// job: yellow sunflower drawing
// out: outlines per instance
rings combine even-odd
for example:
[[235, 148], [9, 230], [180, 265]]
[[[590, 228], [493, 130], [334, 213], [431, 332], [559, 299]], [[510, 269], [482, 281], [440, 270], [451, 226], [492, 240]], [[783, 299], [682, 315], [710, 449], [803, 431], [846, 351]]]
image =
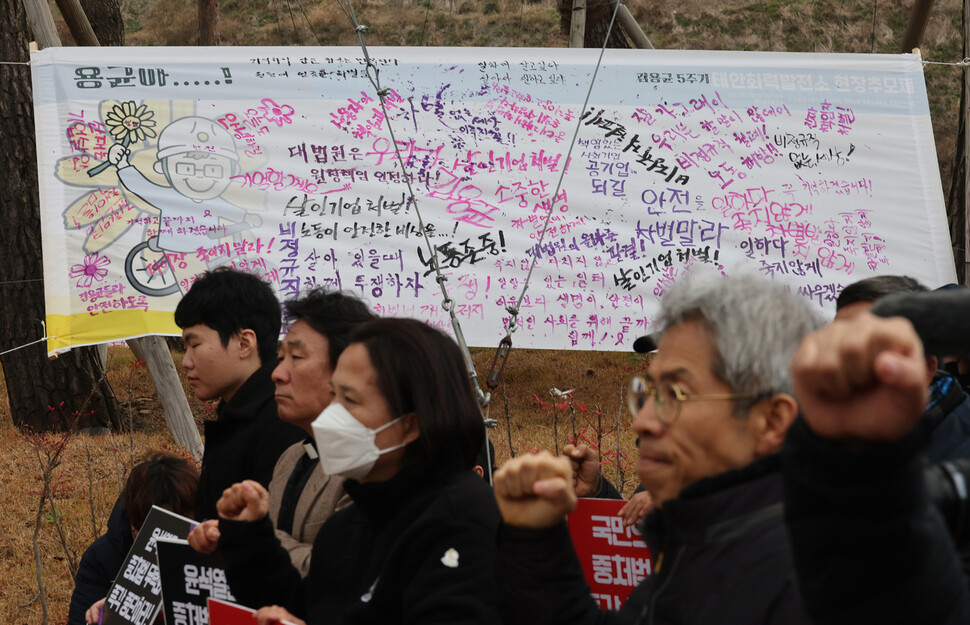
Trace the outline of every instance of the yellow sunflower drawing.
[[112, 137], [127, 148], [132, 142], [143, 141], [147, 138], [155, 138], [157, 134], [154, 129], [157, 123], [153, 120], [154, 112], [147, 109], [147, 105], [143, 104], [136, 108], [135, 101], [127, 101], [114, 106], [105, 117], [105, 123]]

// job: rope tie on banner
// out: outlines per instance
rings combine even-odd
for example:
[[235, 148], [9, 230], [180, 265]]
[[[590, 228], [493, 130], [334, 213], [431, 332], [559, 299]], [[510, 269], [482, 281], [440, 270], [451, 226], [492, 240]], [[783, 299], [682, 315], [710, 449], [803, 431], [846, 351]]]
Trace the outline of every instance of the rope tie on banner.
[[20, 350], [35, 344], [53, 339], [60, 338], [56, 336], [51, 337], [46, 336], [41, 338], [4, 351], [0, 352], [0, 356]]
[[970, 66], [970, 58], [963, 58], [961, 61], [953, 63], [945, 62], [938, 62], [923, 60], [922, 63], [923, 66], [930, 65], [937, 65], [952, 66], [965, 67]]
[[510, 305], [506, 309], [510, 316], [505, 335], [498, 345], [486, 382], [489, 389], [493, 390], [498, 387], [512, 346], [512, 335], [519, 327], [518, 319], [525, 296], [528, 290], [533, 272], [537, 263], [544, 238], [563, 184], [566, 171], [570, 163], [572, 152], [577, 140], [591, 95], [615, 21], [620, 2], [615, 2], [609, 25], [605, 35], [582, 107], [577, 118], [576, 125], [556, 187], [549, 204], [548, 209], [530, 265], [520, 293], [514, 305]]
[[0, 356], [17, 351], [38, 343], [51, 339], [61, 338], [57, 336], [46, 336], [46, 321], [42, 320], [37, 320], [41, 325], [43, 337], [4, 351], [0, 352]]

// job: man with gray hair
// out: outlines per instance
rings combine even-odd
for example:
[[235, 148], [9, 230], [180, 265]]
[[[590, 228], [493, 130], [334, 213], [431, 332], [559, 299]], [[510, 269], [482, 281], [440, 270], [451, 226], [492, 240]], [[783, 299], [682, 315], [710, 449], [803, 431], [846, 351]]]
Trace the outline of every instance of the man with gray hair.
[[758, 277], [701, 277], [675, 285], [661, 303], [657, 352], [644, 379], [634, 378], [629, 397], [639, 444], [638, 473], [655, 506], [640, 527], [654, 559], [654, 572], [636, 587], [620, 612], [602, 612], [590, 594], [563, 520], [576, 503], [570, 459], [545, 453], [512, 459], [494, 477], [496, 497], [505, 522], [500, 547], [506, 623], [716, 623], [720, 625], [761, 623], [796, 624], [808, 622], [798, 593], [782, 509], [783, 493], [778, 452], [798, 411], [792, 392], [789, 362], [803, 337], [823, 324], [806, 303], [780, 286]]

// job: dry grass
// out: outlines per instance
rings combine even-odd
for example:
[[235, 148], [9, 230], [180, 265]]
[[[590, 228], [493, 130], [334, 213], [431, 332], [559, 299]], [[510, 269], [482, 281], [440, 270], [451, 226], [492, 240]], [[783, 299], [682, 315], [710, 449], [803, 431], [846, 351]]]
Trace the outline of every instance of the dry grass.
[[[506, 371], [506, 383], [494, 393], [490, 416], [498, 420], [498, 427], [490, 432], [499, 465], [515, 453], [554, 448], [553, 421], [558, 414], [559, 446], [572, 440], [574, 407], [577, 433], [596, 443], [597, 409], [601, 413], [604, 474], [631, 495], [636, 479], [630, 469], [634, 435], [620, 394], [631, 375], [647, 366], [645, 358], [631, 354], [563, 352], [555, 353], [513, 349]], [[87, 545], [104, 530], [108, 515], [131, 465], [152, 449], [176, 451], [145, 367], [139, 367], [126, 348], [111, 348], [109, 355], [109, 378], [134, 427], [133, 432], [99, 437], [73, 436], [68, 442], [53, 484], [55, 506], [64, 531], [67, 553], [61, 544], [50, 506], [45, 507], [39, 540], [51, 624], [65, 622], [73, 585], [69, 561], [77, 562]], [[0, 510], [0, 591], [0, 623], [42, 623], [42, 611], [37, 588], [32, 543], [35, 517], [42, 486], [37, 451], [42, 453], [58, 440], [54, 438], [26, 437], [13, 427], [5, 388], [0, 375], [0, 473], [4, 476]], [[477, 349], [473, 354], [482, 380], [487, 375], [494, 350]], [[573, 389], [572, 404], [559, 398], [555, 414], [550, 388]], [[194, 399], [190, 390], [186, 391], [196, 415], [206, 415], [212, 408]]]
[[[558, 28], [558, 14], [547, 1], [537, 4], [502, 0], [433, 2], [426, 0], [419, 2], [364, 0], [353, 4], [359, 22], [368, 26], [368, 45], [457, 46], [510, 46], [561, 47], [566, 43]], [[295, 0], [271, 0], [263, 4], [248, 0], [225, 0], [220, 6], [220, 35], [222, 45], [321, 45], [332, 46], [359, 45], [346, 13], [333, 1]], [[126, 37], [127, 45], [193, 45], [198, 37], [195, 19], [184, 20], [185, 15], [195, 15], [196, 3], [191, 0], [126, 0], [124, 6], [129, 32]]]
[[[46, 594], [52, 623], [65, 623], [73, 584], [69, 561], [78, 562], [85, 547], [104, 530], [108, 516], [132, 463], [149, 450], [163, 448], [174, 450], [173, 440], [165, 427], [150, 427], [145, 431], [97, 437], [75, 436], [69, 440], [52, 484], [56, 512], [45, 506], [39, 540]], [[5, 389], [0, 386], [0, 472], [4, 477], [4, 494], [0, 499], [0, 572], [0, 620], [7, 623], [42, 623], [42, 610], [38, 595], [32, 541], [34, 522], [42, 486], [38, 452], [42, 455], [57, 441], [57, 437], [25, 437], [12, 426]], [[64, 531], [66, 548], [61, 544], [55, 524], [55, 513], [59, 517]]]
[[[647, 367], [647, 358], [630, 353], [576, 352], [513, 349], [505, 373], [505, 383], [493, 392], [488, 416], [498, 421], [489, 436], [496, 448], [496, 457], [499, 465], [513, 455], [544, 449], [555, 450], [576, 439], [601, 449], [604, 474], [629, 496], [638, 482], [632, 471], [635, 437], [626, 405], [625, 394], [630, 378]], [[493, 356], [493, 350], [471, 350], [481, 379], [486, 380]], [[570, 398], [555, 398], [550, 390], [572, 391]]]

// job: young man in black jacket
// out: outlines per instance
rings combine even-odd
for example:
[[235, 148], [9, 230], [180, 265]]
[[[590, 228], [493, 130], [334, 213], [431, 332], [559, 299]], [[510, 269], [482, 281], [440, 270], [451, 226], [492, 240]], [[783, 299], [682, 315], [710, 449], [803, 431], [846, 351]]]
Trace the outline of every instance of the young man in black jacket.
[[186, 352], [182, 362], [190, 385], [200, 400], [219, 400], [216, 420], [206, 421], [204, 431], [205, 448], [195, 509], [196, 521], [217, 517], [216, 504], [224, 489], [250, 478], [268, 487], [276, 463], [282, 453], [295, 442], [309, 439], [301, 429], [278, 419], [274, 383], [270, 376], [276, 365], [281, 322], [280, 304], [270, 286], [255, 276], [227, 268], [221, 268], [202, 275], [191, 287], [175, 309], [175, 322], [181, 329]]
[[661, 303], [658, 354], [650, 364], [646, 380], [634, 379], [630, 406], [636, 413], [633, 425], [639, 437], [639, 475], [656, 508], [643, 521], [642, 532], [654, 558], [654, 572], [636, 587], [620, 612], [601, 611], [590, 594], [562, 519], [576, 502], [570, 459], [547, 454], [515, 458], [495, 474], [495, 492], [505, 524], [500, 544], [502, 596], [507, 623], [605, 624], [609, 623], [762, 624], [795, 625], [808, 622], [796, 586], [789, 542], [782, 514], [782, 487], [778, 452], [798, 409], [792, 396], [788, 363], [803, 336], [822, 324], [806, 303], [780, 286], [755, 277], [723, 277], [719, 275], [675, 284]]

